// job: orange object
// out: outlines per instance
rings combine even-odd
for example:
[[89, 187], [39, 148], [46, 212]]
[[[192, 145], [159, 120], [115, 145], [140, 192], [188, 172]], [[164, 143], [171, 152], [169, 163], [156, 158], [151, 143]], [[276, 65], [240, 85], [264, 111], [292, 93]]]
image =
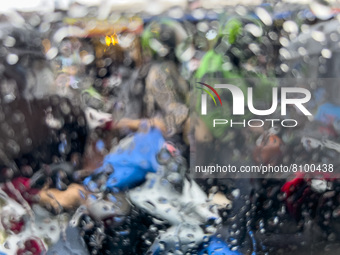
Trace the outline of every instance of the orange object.
[[40, 198], [40, 204], [41, 204], [49, 209], [54, 209], [55, 212], [59, 212], [63, 209], [69, 210], [73, 210], [77, 209], [80, 205], [85, 204], [86, 200], [81, 197], [81, 193], [86, 194], [88, 193], [83, 186], [78, 184], [70, 184], [66, 191], [61, 191], [57, 189], [51, 188], [53, 189], [45, 189], [41, 190], [39, 194]]
[[260, 145], [255, 148], [253, 152], [253, 157], [256, 163], [261, 164], [267, 164], [276, 165], [279, 160], [280, 160], [282, 155], [281, 148], [283, 144], [282, 140], [277, 136], [275, 135], [271, 135], [266, 137], [262, 140]]

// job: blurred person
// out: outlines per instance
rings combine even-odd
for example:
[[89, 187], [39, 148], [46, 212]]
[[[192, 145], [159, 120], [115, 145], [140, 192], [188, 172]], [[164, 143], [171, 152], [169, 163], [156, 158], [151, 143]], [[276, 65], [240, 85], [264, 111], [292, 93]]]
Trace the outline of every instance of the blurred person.
[[[189, 87], [185, 80], [180, 76], [179, 67], [181, 61], [186, 61], [192, 58], [194, 51], [190, 44], [190, 38], [180, 23], [173, 20], [163, 19], [165, 20], [153, 21], [146, 27], [141, 39], [141, 49], [136, 34], [121, 34], [118, 41], [113, 44], [105, 45], [98, 39], [95, 44], [98, 70], [97, 80], [93, 86], [99, 93], [104, 101], [108, 101], [108, 107], [102, 106], [94, 108], [105, 112], [113, 113], [113, 119], [110, 125], [112, 129], [124, 127], [135, 130], [142, 124], [159, 127], [166, 137], [180, 137], [184, 126], [188, 124], [188, 113], [187, 100], [189, 92]], [[142, 50], [143, 56], [146, 60], [142, 65], [140, 50]], [[126, 41], [130, 41], [131, 46], [126, 45]]]
[[173, 20], [164, 19], [150, 22], [144, 32], [142, 38], [142, 45], [145, 56], [149, 55], [151, 58], [148, 64], [148, 69], [145, 78], [145, 85], [143, 101], [143, 115], [152, 122], [150, 123], [161, 129], [164, 135], [175, 143], [183, 152], [183, 140], [188, 143], [187, 135], [185, 129], [189, 122], [188, 113], [189, 115], [188, 106], [189, 86], [179, 73], [179, 66], [182, 61], [186, 61], [192, 58], [194, 51], [190, 42], [190, 38], [180, 23]]

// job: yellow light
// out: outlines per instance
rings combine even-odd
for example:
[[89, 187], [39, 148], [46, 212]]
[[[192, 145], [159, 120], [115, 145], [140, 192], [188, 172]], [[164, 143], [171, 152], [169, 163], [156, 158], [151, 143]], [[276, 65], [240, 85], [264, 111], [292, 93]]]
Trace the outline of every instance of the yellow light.
[[119, 43], [117, 34], [114, 34], [110, 36], [106, 36], [105, 38], [105, 42], [107, 46], [108, 46], [112, 45], [110, 44], [115, 45]]
[[116, 44], [114, 37], [115, 36], [111, 36], [111, 40], [113, 46], [114, 45]]
[[105, 39], [106, 44], [108, 47], [111, 43], [111, 38], [108, 36], [106, 36]]
[[113, 34], [111, 37], [112, 46], [113, 45], [115, 45], [119, 43], [118, 41], [118, 37], [117, 34]]

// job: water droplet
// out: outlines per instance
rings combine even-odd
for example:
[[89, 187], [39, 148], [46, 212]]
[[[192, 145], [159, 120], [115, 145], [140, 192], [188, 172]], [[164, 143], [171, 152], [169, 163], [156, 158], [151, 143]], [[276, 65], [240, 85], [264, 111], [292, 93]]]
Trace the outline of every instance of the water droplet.
[[272, 20], [271, 15], [264, 9], [259, 7], [255, 9], [255, 12], [256, 14], [260, 19], [266, 26], [271, 26], [272, 24]]
[[213, 29], [209, 30], [206, 34], [206, 38], [209, 40], [212, 40], [216, 38], [217, 34], [217, 31]]
[[289, 40], [288, 39], [284, 37], [280, 37], [279, 42], [280, 40], [280, 44], [284, 47], [288, 47], [289, 45]]
[[13, 153], [17, 154], [20, 150], [20, 146], [13, 140], [9, 140], [7, 143], [7, 148]]
[[58, 53], [58, 49], [55, 47], [53, 47], [49, 49], [46, 54], [46, 58], [50, 60], [54, 59], [57, 55]]
[[199, 9], [195, 9], [192, 13], [192, 16], [197, 19], [200, 20], [204, 18], [206, 13], [207, 12], [203, 9], [197, 8]]
[[244, 29], [250, 33], [254, 36], [257, 37], [261, 37], [263, 33], [262, 28], [254, 24], [249, 24], [245, 25]]
[[288, 72], [289, 70], [289, 66], [286, 64], [281, 64], [280, 67], [283, 72]]
[[222, 65], [222, 69], [226, 71], [229, 71], [233, 69], [233, 65], [229, 62], [227, 62]]
[[299, 30], [298, 27], [299, 26], [295, 23], [297, 22], [291, 21], [285, 21], [283, 24], [283, 29], [288, 33], [297, 34]]
[[334, 32], [330, 34], [330, 39], [334, 42], [338, 41], [339, 39], [339, 34], [335, 32]]
[[6, 60], [9, 65], [13, 65], [17, 63], [19, 59], [17, 55], [15, 54], [8, 54], [6, 58]]
[[298, 53], [302, 56], [303, 56], [307, 55], [307, 50], [303, 47], [299, 47], [298, 49]]
[[197, 27], [197, 29], [201, 32], [206, 33], [208, 31], [209, 27], [208, 23], [206, 22], [200, 22], [196, 25]]
[[331, 50], [327, 49], [323, 49], [321, 52], [321, 55], [325, 58], [330, 59], [332, 57], [332, 53]]
[[12, 47], [14, 46], [16, 42], [15, 38], [11, 37], [12, 36], [8, 36], [4, 39], [3, 44], [7, 47]]
[[95, 58], [94, 55], [90, 54], [87, 54], [87, 55], [83, 57], [82, 62], [83, 60], [83, 64], [87, 65], [93, 62]]
[[231, 192], [233, 196], [235, 199], [239, 198], [240, 194], [240, 190], [238, 189], [236, 189]]
[[283, 59], [290, 59], [291, 57], [291, 55], [289, 51], [285, 48], [281, 48], [279, 51], [280, 55]]
[[276, 33], [272, 31], [268, 33], [269, 38], [274, 41], [275, 41], [279, 38], [278, 37], [277, 33]]
[[319, 31], [313, 31], [311, 35], [312, 35], [312, 37], [315, 41], [322, 42], [326, 40], [325, 34], [323, 32]]

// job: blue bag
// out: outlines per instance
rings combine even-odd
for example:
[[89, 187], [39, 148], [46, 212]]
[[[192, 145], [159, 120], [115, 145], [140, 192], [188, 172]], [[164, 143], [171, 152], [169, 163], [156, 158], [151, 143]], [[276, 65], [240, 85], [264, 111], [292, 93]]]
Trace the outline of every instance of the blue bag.
[[104, 158], [103, 165], [99, 168], [90, 176], [84, 180], [84, 184], [88, 189], [92, 191], [99, 188], [103, 190], [103, 187], [99, 187], [98, 182], [96, 182], [96, 177], [100, 175], [107, 174], [106, 186], [105, 188], [111, 191], [118, 191], [133, 188], [145, 181], [145, 177], [148, 172], [156, 172], [159, 165], [156, 156], [164, 144], [165, 141], [161, 133], [158, 129], [152, 128], [146, 133], [136, 133], [131, 136], [124, 138], [119, 144], [115, 151]]

